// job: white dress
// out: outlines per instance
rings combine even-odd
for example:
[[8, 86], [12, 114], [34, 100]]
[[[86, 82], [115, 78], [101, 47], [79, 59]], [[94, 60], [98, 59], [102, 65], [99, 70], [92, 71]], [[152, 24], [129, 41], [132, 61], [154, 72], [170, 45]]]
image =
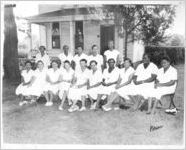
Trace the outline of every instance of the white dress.
[[[49, 68], [51, 69], [48, 69], [47, 74], [52, 82], [54, 82], [58, 81], [59, 77], [60, 77], [61, 73], [60, 69], [57, 69], [55, 72], [53, 68]], [[48, 82], [46, 82], [46, 85], [44, 90], [45, 92], [50, 91], [54, 94], [58, 94], [57, 93], [59, 90], [59, 86], [60, 88], [59, 84], [60, 83], [56, 84], [53, 85]]]
[[[118, 68], [116, 66], [113, 71], [112, 69], [112, 73], [111, 71], [109, 74], [108, 69], [105, 69], [103, 73], [103, 79], [105, 79], [105, 83], [108, 84], [106, 83], [116, 82], [118, 80], [120, 72]], [[110, 95], [112, 91], [113, 93], [115, 90], [116, 84], [114, 84], [110, 86], [103, 86], [103, 84], [100, 88], [99, 94], [101, 94]]]
[[[65, 69], [63, 69], [61, 73], [62, 75], [62, 79], [65, 80], [72, 80], [74, 75], [74, 70], [70, 68], [70, 70], [68, 71]], [[61, 82], [59, 86], [60, 86], [59, 89], [60, 89], [59, 92], [59, 97], [62, 99], [64, 92], [65, 91], [67, 91], [68, 93], [71, 83], [65, 82]]]
[[[129, 100], [129, 97], [127, 96], [132, 95], [133, 91], [133, 88], [134, 86], [132, 82], [131, 83], [118, 89], [116, 89], [116, 92], [122, 97], [128, 100]], [[129, 67], [126, 71], [125, 68], [120, 69], [120, 73], [121, 83], [122, 84], [128, 81], [129, 77], [134, 74], [135, 71], [134, 70], [132, 67]]]
[[81, 70], [80, 63], [81, 58], [82, 59], [86, 59], [87, 61], [87, 65], [89, 62], [89, 56], [83, 53], [80, 55], [80, 56], [76, 54], [74, 57], [74, 61], [76, 65], [75, 69], [76, 71], [80, 71]]
[[46, 79], [47, 69], [44, 68], [41, 72], [39, 69], [37, 69], [34, 71], [35, 81], [33, 83], [31, 89], [33, 90], [31, 90], [33, 95], [35, 96], [39, 96], [38, 97], [42, 95], [44, 91], [46, 84]]
[[[32, 95], [32, 88], [30, 87], [28, 87], [28, 85], [23, 86], [23, 83], [21, 83], [16, 89], [15, 93], [17, 94], [15, 95], [21, 95], [19, 94], [26, 96], [28, 96]], [[27, 73], [27, 70], [23, 70], [21, 74], [21, 75], [23, 78], [25, 82], [29, 82], [30, 81], [33, 76], [34, 78], [34, 71], [33, 70], [29, 70]]]
[[[102, 82], [102, 74], [101, 70], [98, 69], [94, 74], [92, 70], [91, 71], [91, 72], [89, 76], [89, 82], [90, 86], [94, 85], [98, 83]], [[92, 88], [91, 88], [87, 90], [87, 94], [94, 99], [97, 99], [97, 97], [99, 93], [101, 86], [100, 84], [99, 86]]]
[[76, 84], [74, 86], [69, 89], [68, 98], [72, 100], [81, 100], [81, 96], [86, 96], [87, 94], [87, 86], [83, 86], [82, 88], [78, 88], [77, 86], [83, 84], [88, 81], [88, 77], [90, 76], [90, 70], [87, 69], [87, 67], [84, 71], [80, 70], [79, 71], [75, 71], [75, 75], [74, 75], [77, 79]]
[[[177, 79], [177, 70], [173, 67], [171, 65], [165, 73], [163, 68], [161, 68], [158, 70], [157, 79], [158, 81], [159, 79], [159, 83], [166, 83], [172, 80], [176, 80], [177, 82], [178, 77]], [[154, 90], [152, 93], [152, 97], [154, 97], [158, 99], [162, 99], [160, 98], [164, 95], [176, 93], [175, 92], [177, 84], [176, 82], [175, 84], [171, 86], [158, 87], [155, 89]]]
[[[143, 63], [138, 66], [135, 72], [135, 74], [137, 77], [137, 81], [145, 80], [151, 77], [152, 74], [158, 75], [157, 74], [158, 69], [157, 66], [153, 63], [151, 61], [147, 68], [144, 68], [144, 67]], [[151, 97], [152, 92], [154, 88], [154, 80], [153, 82], [140, 84], [141, 85], [134, 85], [134, 89], [132, 94], [131, 92], [131, 95], [140, 95], [144, 97], [146, 99], [150, 97]]]
[[58, 57], [61, 61], [61, 65], [63, 68], [64, 65], [64, 63], [67, 59], [71, 64], [71, 62], [73, 59], [73, 57], [71, 53], [67, 54], [69, 55], [67, 56], [63, 53], [62, 53], [58, 55]]
[[99, 54], [95, 55], [97, 56], [90, 55], [92, 56], [89, 56], [89, 62], [88, 66], [89, 66], [91, 61], [93, 60], [97, 62], [97, 68], [100, 70], [102, 70], [101, 66], [103, 65], [103, 56]]

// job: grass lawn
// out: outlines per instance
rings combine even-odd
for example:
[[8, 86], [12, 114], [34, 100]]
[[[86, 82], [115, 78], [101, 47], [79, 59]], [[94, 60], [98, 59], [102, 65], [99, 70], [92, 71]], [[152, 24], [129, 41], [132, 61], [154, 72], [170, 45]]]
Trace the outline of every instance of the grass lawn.
[[170, 115], [164, 113], [165, 108], [169, 106], [168, 98], [162, 100], [163, 105], [163, 109], [158, 109], [157, 117], [159, 122], [163, 125], [163, 128], [152, 132], [149, 131], [150, 123], [150, 116], [143, 111], [131, 112], [127, 110], [121, 110], [105, 112], [101, 111], [91, 111], [70, 113], [66, 111], [58, 111], [58, 101], [51, 107], [45, 107], [43, 102], [36, 105], [32, 105], [20, 107], [18, 104], [19, 102], [14, 93], [16, 85], [11, 85], [4, 82], [3, 87], [3, 105], [2, 103], [3, 111], [3, 137], [4, 143], [25, 144], [110, 144], [133, 145], [138, 145], [142, 144], [147, 145], [181, 145], [183, 142], [183, 132], [184, 110], [184, 65], [176, 66], [178, 70], [178, 76], [179, 80], [175, 98], [175, 102], [180, 111], [176, 116]]

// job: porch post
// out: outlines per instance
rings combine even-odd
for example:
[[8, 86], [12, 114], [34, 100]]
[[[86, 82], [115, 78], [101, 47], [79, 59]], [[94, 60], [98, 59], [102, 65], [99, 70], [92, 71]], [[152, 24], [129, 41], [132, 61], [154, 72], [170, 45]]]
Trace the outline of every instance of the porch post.
[[33, 49], [32, 42], [32, 24], [30, 23], [28, 23], [29, 28], [30, 32], [30, 49]]
[[73, 29], [73, 23], [71, 19], [70, 24], [70, 49], [72, 54], [74, 54], [74, 42]]

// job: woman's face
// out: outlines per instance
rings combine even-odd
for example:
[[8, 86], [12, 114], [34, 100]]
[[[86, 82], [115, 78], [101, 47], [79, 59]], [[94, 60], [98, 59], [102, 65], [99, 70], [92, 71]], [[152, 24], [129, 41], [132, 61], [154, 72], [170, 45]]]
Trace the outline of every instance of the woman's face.
[[98, 47], [96, 45], [92, 50], [93, 55], [96, 55], [98, 52]]
[[44, 64], [41, 62], [39, 62], [38, 65], [38, 69], [42, 70], [44, 68]]
[[28, 70], [32, 69], [31, 68], [31, 63], [26, 63], [25, 68]]
[[170, 66], [170, 62], [166, 60], [162, 60], [161, 63], [162, 67], [165, 69], [169, 67]]
[[64, 66], [65, 69], [69, 69], [70, 68], [70, 64], [69, 63], [65, 63]]
[[53, 69], [57, 69], [58, 68], [58, 64], [56, 62], [52, 62], [52, 67]]
[[90, 65], [92, 70], [96, 70], [97, 66], [95, 62], [92, 62], [91, 65]]
[[114, 68], [115, 65], [115, 61], [113, 60], [109, 60], [108, 62], [109, 68]]
[[125, 68], [127, 68], [131, 66], [130, 62], [128, 61], [130, 60], [125, 60], [124, 65]]

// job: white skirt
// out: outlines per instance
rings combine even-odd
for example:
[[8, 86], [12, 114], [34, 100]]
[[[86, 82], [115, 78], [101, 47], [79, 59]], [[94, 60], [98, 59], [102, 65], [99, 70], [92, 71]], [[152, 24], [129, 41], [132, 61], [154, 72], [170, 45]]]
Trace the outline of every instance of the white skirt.
[[60, 89], [60, 88], [59, 84], [51, 85], [53, 84], [48, 83], [47, 82], [43, 91], [47, 92], [50, 91], [54, 94], [58, 94], [57, 93]]
[[85, 86], [81, 88], [73, 87], [70, 88], [68, 94], [68, 99], [75, 100], [81, 100], [81, 96], [86, 96], [87, 94], [87, 87]]
[[97, 86], [99, 87], [95, 87], [87, 90], [87, 94], [92, 98], [95, 100], [96, 100], [101, 89], [100, 87], [102, 86]]
[[134, 88], [134, 85], [130, 85], [132, 84], [128, 85], [127, 85], [120, 88], [115, 91], [120, 95], [118, 96], [120, 96], [124, 98], [125, 99], [130, 100], [129, 95], [134, 95], [134, 90], [133, 92]]
[[116, 84], [109, 86], [102, 86], [101, 84], [100, 89], [98, 92], [98, 94], [110, 95], [111, 93], [116, 91], [115, 86], [116, 88]]
[[68, 92], [70, 87], [70, 83], [65, 82], [61, 82], [63, 83], [60, 83], [59, 88], [59, 96], [61, 100], [65, 91]]
[[29, 95], [38, 96], [40, 92], [38, 90], [38, 92], [32, 87], [34, 86], [28, 87], [27, 85], [23, 86], [22, 82], [16, 89], [15, 93], [17, 94], [15, 95], [21, 95], [19, 94], [26, 96], [31, 96]]
[[153, 97], [159, 100], [160, 100], [163, 95], [171, 94], [175, 93], [176, 88], [173, 86], [169, 86], [171, 87], [158, 87], [158, 88], [153, 90], [151, 97]]

